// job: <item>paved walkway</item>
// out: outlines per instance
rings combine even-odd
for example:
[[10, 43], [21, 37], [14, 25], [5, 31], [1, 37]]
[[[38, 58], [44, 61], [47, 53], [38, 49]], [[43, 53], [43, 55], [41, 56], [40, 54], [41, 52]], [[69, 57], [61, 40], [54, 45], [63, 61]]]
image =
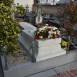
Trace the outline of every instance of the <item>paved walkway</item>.
[[25, 77], [77, 77], [77, 61], [75, 61], [70, 63], [57, 67], [47, 70], [31, 75]]
[[69, 71], [67, 71], [63, 73], [62, 73], [59, 75], [51, 76], [54, 77], [77, 77], [77, 68], [73, 69]]

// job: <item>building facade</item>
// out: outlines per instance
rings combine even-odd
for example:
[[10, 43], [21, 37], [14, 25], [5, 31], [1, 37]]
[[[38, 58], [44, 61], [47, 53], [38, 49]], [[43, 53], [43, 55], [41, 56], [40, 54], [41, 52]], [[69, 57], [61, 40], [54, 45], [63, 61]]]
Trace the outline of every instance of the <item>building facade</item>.
[[40, 3], [44, 5], [45, 4], [55, 5], [58, 4], [62, 4], [70, 2], [70, 0], [40, 0]]

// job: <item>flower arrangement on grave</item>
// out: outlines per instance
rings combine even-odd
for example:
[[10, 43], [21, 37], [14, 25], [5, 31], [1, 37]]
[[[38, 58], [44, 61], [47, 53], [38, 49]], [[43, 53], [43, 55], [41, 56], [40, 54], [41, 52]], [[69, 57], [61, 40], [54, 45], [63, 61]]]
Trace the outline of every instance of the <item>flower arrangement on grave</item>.
[[50, 24], [46, 24], [40, 23], [40, 25], [36, 26], [39, 28], [45, 26], [52, 26]]
[[35, 39], [41, 40], [40, 39], [42, 40], [43, 39], [53, 39], [61, 37], [60, 36], [60, 32], [58, 28], [50, 26], [44, 26], [42, 27], [38, 29], [37, 28], [37, 32], [36, 30], [34, 34], [35, 34], [34, 40]]

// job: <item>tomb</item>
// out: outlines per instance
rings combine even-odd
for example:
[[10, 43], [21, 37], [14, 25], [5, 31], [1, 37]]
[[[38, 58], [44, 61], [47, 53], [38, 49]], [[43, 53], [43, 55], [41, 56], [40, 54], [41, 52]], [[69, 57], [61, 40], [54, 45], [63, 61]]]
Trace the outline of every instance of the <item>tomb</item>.
[[[25, 30], [27, 29], [22, 30], [22, 34], [19, 38], [19, 40], [18, 38], [19, 42], [23, 45], [21, 46], [24, 46], [28, 51], [33, 41], [34, 43], [34, 47], [33, 48], [34, 52], [34, 56], [36, 60], [36, 62], [39, 61], [44, 60], [50, 58], [51, 58], [62, 55], [66, 54], [66, 51], [62, 49], [60, 44], [61, 42], [61, 38], [51, 39], [38, 40], [34, 40], [34, 32], [36, 31], [36, 27], [34, 28], [31, 27], [31, 24], [30, 27], [28, 24], [24, 26], [27, 27], [27, 25], [29, 29]], [[29, 52], [32, 54], [32, 51]], [[33, 25], [33, 27], [34, 27], [34, 26]]]

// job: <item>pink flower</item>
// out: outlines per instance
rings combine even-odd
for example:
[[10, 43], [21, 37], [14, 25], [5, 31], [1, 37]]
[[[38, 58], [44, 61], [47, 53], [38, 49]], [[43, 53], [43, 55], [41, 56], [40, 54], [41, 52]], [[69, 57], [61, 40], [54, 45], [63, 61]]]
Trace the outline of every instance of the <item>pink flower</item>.
[[67, 21], [67, 25], [71, 24], [70, 23], [70, 21]]
[[74, 33], [74, 35], [77, 35], [77, 33]]
[[72, 10], [71, 4], [70, 6], [69, 4], [69, 8]]

